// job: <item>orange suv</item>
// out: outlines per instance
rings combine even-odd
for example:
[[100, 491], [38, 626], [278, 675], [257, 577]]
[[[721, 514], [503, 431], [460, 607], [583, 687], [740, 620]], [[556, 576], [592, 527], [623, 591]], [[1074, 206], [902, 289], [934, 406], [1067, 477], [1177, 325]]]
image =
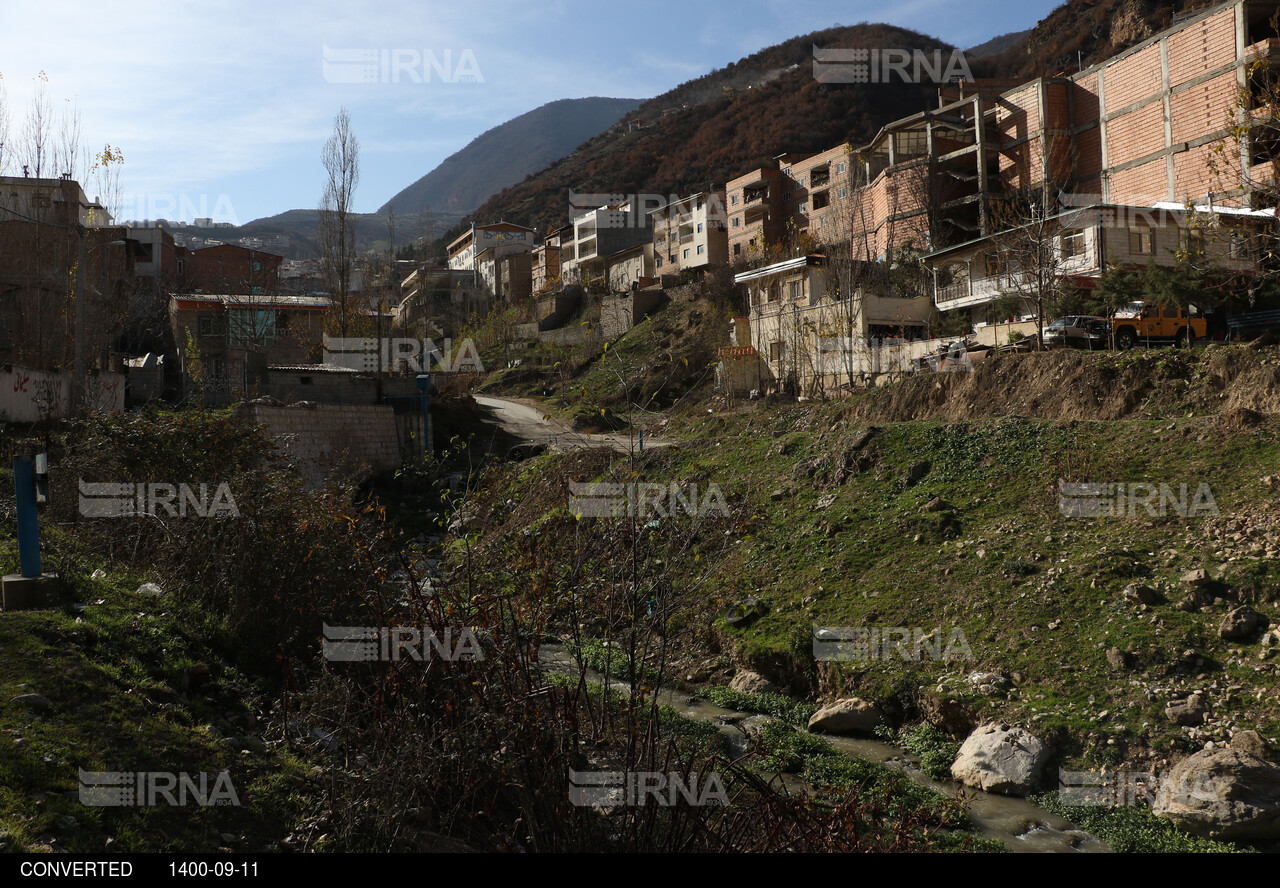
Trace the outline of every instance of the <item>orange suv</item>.
[[1207, 321], [1202, 317], [1189, 314], [1180, 307], [1172, 305], [1159, 305], [1138, 302], [1116, 312], [1111, 321], [1116, 348], [1129, 350], [1141, 341], [1171, 342], [1181, 346], [1189, 346], [1197, 339], [1205, 336], [1207, 332]]

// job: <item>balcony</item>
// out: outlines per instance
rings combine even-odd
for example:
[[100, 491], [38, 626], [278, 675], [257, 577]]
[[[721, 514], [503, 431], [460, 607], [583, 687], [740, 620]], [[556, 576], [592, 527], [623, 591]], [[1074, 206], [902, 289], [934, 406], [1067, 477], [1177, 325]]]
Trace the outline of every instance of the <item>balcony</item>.
[[966, 278], [935, 290], [935, 303], [941, 311], [983, 304], [1007, 293], [1029, 292], [1034, 284], [1032, 276], [1025, 273], [1003, 274], [979, 278]]

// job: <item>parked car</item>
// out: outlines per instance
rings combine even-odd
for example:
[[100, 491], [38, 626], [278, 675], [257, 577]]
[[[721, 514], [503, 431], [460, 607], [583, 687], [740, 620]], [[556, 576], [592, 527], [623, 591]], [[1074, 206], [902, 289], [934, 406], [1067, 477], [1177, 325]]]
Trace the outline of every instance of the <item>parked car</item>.
[[1054, 321], [1045, 327], [1043, 333], [1043, 341], [1046, 346], [1068, 346], [1092, 349], [1108, 348], [1111, 328], [1106, 318], [1091, 316], [1065, 316]]
[[1129, 349], [1141, 342], [1166, 344], [1172, 342], [1180, 346], [1190, 346], [1196, 339], [1204, 337], [1207, 331], [1207, 321], [1202, 315], [1188, 313], [1178, 306], [1136, 302], [1117, 312], [1110, 322], [1114, 331], [1116, 348]]

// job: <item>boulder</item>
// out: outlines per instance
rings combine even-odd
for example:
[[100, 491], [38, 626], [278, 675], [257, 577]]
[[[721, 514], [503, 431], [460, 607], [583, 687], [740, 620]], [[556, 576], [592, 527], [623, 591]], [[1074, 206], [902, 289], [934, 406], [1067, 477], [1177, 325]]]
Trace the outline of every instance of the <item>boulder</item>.
[[1193, 588], [1201, 588], [1208, 585], [1211, 581], [1208, 572], [1202, 568], [1200, 569], [1194, 569], [1185, 571], [1181, 578], [1181, 583], [1186, 586]]
[[1123, 593], [1125, 600], [1135, 604], [1155, 605], [1161, 602], [1162, 596], [1155, 589], [1141, 584], [1132, 583], [1124, 588]]
[[750, 670], [740, 670], [730, 683], [730, 689], [737, 692], [753, 694], [776, 693], [778, 689], [770, 681], [760, 674]]
[[1191, 694], [1184, 700], [1171, 701], [1166, 705], [1165, 712], [1166, 716], [1176, 724], [1183, 726], [1198, 726], [1203, 724], [1207, 711], [1207, 705], [1202, 696], [1198, 694]]
[[1265, 739], [1255, 731], [1251, 730], [1237, 731], [1231, 738], [1230, 748], [1248, 753], [1262, 759], [1267, 759], [1269, 755], [1269, 748]]
[[768, 605], [753, 596], [748, 597], [727, 607], [725, 614], [725, 620], [731, 627], [746, 627], [760, 617], [766, 615], [769, 611]]
[[1129, 654], [1117, 647], [1112, 647], [1106, 651], [1105, 656], [1109, 664], [1116, 670], [1122, 670], [1128, 667], [1130, 658]]
[[1008, 795], [1025, 795], [1037, 787], [1042, 769], [1050, 753], [1043, 743], [1024, 729], [997, 723], [987, 723], [974, 730], [964, 742], [951, 769], [952, 777], [962, 783], [990, 792]]
[[1280, 769], [1252, 754], [1235, 748], [1204, 750], [1179, 762], [1162, 781], [1152, 807], [1153, 813], [1171, 821], [1180, 828], [1195, 834], [1227, 841], [1280, 839]]
[[805, 480], [827, 472], [831, 465], [830, 459], [824, 456], [816, 456], [798, 461], [792, 468], [792, 477], [797, 480]]
[[918, 461], [910, 466], [906, 474], [905, 479], [907, 484], [912, 485], [923, 479], [929, 472], [932, 464], [928, 461]]
[[847, 698], [838, 700], [823, 707], [810, 718], [808, 725], [808, 731], [840, 734], [871, 734], [883, 721], [883, 714], [872, 704], [859, 698]]
[[1197, 612], [1201, 609], [1214, 603], [1214, 595], [1206, 589], [1197, 587], [1192, 589], [1193, 590], [1176, 605], [1176, 609], [1186, 612]]
[[1245, 640], [1252, 636], [1263, 622], [1263, 618], [1248, 605], [1243, 605], [1228, 612], [1221, 622], [1219, 629], [1219, 636], [1225, 640]]

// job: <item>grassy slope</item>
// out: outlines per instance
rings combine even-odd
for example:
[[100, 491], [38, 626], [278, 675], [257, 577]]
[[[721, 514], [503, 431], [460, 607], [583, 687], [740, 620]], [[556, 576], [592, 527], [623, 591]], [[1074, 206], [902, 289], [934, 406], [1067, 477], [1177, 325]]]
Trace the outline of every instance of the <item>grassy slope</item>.
[[[83, 605], [0, 614], [0, 849], [11, 851], [173, 851], [266, 850], [287, 839], [308, 805], [307, 769], [284, 750], [258, 745], [255, 728], [263, 712], [264, 691], [225, 663], [208, 639], [218, 639], [220, 630], [188, 612], [183, 614], [169, 597], [137, 593], [141, 578], [110, 575], [79, 590]], [[88, 807], [78, 801], [79, 770], [211, 773], [228, 770], [240, 806]], [[5, 573], [16, 571], [17, 554], [11, 521], [0, 522], [0, 565]], [[198, 664], [210, 667], [211, 682], [184, 691], [184, 671]], [[14, 696], [34, 693], [46, 697], [53, 705], [41, 711], [11, 701]]]
[[[809, 634], [812, 625], [941, 628], [945, 640], [958, 626], [972, 649], [973, 659], [953, 662], [885, 660], [820, 665], [822, 696], [846, 692], [877, 700], [907, 719], [927, 710], [965, 709], [970, 720], [994, 718], [1027, 724], [1055, 745], [1062, 766], [1158, 770], [1211, 740], [1222, 744], [1234, 730], [1256, 729], [1274, 744], [1280, 739], [1279, 666], [1258, 643], [1223, 642], [1216, 629], [1226, 611], [1244, 601], [1279, 623], [1280, 495], [1264, 481], [1280, 464], [1280, 422], [1236, 409], [1251, 397], [1232, 377], [1271, 397], [1276, 350], [1178, 353], [1165, 350], [1091, 357], [1086, 372], [1136, 384], [1131, 397], [1102, 391], [1100, 398], [1125, 398], [1121, 420], [1087, 421], [990, 416], [965, 422], [888, 422], [858, 454], [850, 449], [857, 436], [896, 399], [895, 389], [917, 398], [925, 379], [826, 404], [726, 406], [695, 392], [696, 408], [669, 414], [657, 426], [684, 439], [678, 449], [645, 455], [637, 481], [716, 483], [740, 512], [731, 535], [706, 564], [672, 566], [697, 586], [703, 612], [689, 620], [675, 674], [721, 682], [731, 675], [716, 644], [728, 640], [733, 661], [769, 672], [813, 670]], [[1060, 514], [1057, 479], [1209, 486], [1218, 514], [1077, 518]], [[503, 530], [565, 514], [563, 457], [545, 456], [494, 488], [530, 504], [513, 512]], [[579, 370], [556, 390], [570, 411], [607, 390], [606, 359], [577, 356]], [[1221, 576], [1219, 601], [1194, 614], [1177, 610], [1182, 572], [1199, 566]], [[1211, 720], [1201, 731], [1173, 725], [1162, 710], [1170, 699], [1194, 689], [1207, 693]], [[757, 594], [772, 612], [746, 629], [730, 629], [717, 617], [722, 606], [744, 594]], [[655, 338], [654, 319], [611, 348], [638, 364]], [[1155, 586], [1167, 600], [1151, 607], [1130, 605], [1120, 593], [1134, 580]], [[1012, 679], [1006, 691], [985, 694], [963, 680], [973, 671], [997, 671]], [[827, 457], [833, 465], [813, 477], [796, 476], [792, 467], [810, 457]], [[1115, 669], [1104, 655], [1113, 646], [1132, 654], [1129, 668]], [[975, 415], [1003, 412], [967, 387]], [[904, 480], [910, 465], [929, 460], [929, 473], [915, 485]], [[1031, 374], [1053, 356], [1028, 356], [1020, 372]], [[709, 530], [688, 521], [688, 538], [705, 539]], [[923, 509], [936, 496], [952, 506], [940, 512]], [[834, 475], [843, 461], [851, 468], [842, 484]]]

